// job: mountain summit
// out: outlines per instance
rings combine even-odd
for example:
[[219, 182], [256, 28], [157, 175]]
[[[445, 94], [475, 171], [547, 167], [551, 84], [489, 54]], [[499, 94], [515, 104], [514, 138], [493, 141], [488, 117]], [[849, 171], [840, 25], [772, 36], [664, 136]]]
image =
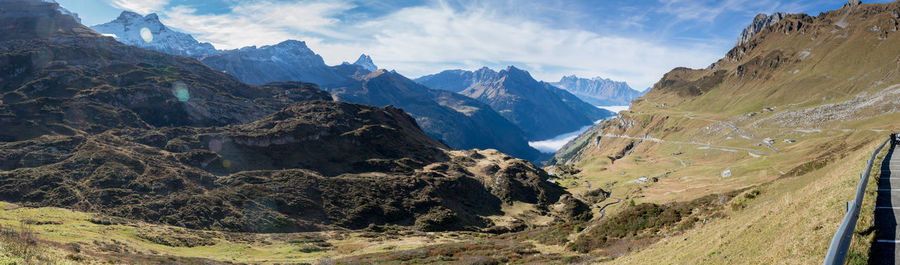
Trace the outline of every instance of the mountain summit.
[[115, 20], [102, 24], [91, 27], [94, 31], [113, 37], [118, 41], [126, 44], [171, 54], [195, 58], [199, 58], [213, 54], [218, 52], [210, 43], [201, 43], [188, 34], [176, 31], [170, 29], [160, 22], [158, 16], [154, 13], [143, 16], [133, 12], [127, 11], [123, 11]]
[[369, 71], [373, 72], [377, 70], [378, 68], [374, 63], [369, 55], [363, 54], [352, 64], [360, 66], [364, 68]]

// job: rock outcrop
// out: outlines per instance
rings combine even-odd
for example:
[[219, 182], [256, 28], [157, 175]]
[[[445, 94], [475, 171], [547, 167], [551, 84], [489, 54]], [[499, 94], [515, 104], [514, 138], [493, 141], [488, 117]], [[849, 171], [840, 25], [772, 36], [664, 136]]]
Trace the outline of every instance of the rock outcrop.
[[770, 15], [762, 14], [758, 14], [753, 20], [749, 26], [742, 31], [738, 38], [737, 42], [735, 46], [739, 46], [744, 44], [748, 42], [751, 38], [760, 32], [767, 27], [771, 26], [777, 23], [783, 19], [787, 14], [785, 13], [777, 12]]

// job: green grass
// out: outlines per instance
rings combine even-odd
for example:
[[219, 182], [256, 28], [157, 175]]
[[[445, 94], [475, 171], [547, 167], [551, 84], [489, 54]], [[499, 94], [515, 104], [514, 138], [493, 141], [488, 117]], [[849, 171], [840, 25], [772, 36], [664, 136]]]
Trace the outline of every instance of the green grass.
[[[118, 218], [110, 218], [87, 213], [52, 207], [32, 208], [20, 208], [8, 203], [0, 203], [0, 226], [17, 228], [20, 223], [36, 223], [41, 225], [25, 225], [38, 238], [38, 247], [48, 254], [46, 259], [58, 264], [104, 262], [114, 259], [146, 262], [161, 257], [195, 258], [231, 262], [262, 264], [287, 263], [314, 263], [322, 259], [419, 248], [427, 245], [465, 240], [477, 234], [463, 233], [425, 233], [388, 228], [385, 232], [376, 233], [363, 231], [270, 234], [232, 233], [186, 229], [178, 227], [151, 224]], [[1, 251], [0, 260], [9, 264], [22, 264], [24, 255], [10, 255], [8, 251]], [[75, 252], [68, 246], [76, 246], [81, 252]], [[81, 261], [75, 261], [66, 257], [73, 255]]]

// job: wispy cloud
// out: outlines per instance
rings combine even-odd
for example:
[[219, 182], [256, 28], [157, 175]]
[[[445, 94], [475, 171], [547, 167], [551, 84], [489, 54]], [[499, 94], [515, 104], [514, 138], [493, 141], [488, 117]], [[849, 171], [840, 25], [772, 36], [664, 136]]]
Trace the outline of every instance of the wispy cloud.
[[[360, 46], [369, 52], [380, 64], [395, 68], [404, 74], [415, 76], [436, 72], [446, 67], [478, 68], [483, 65], [515, 64], [526, 67], [538, 78], [553, 80], [565, 74], [577, 74], [585, 76], [602, 75], [620, 80], [627, 80], [640, 89], [646, 87], [658, 80], [662, 74], [678, 66], [703, 67], [713, 62], [722, 55], [702, 44], [681, 46], [637, 38], [598, 34], [582, 30], [557, 29], [544, 24], [479, 9], [457, 10], [444, 5], [433, 5], [425, 7], [406, 8], [385, 17], [359, 25], [366, 31], [376, 32], [372, 42]], [[327, 59], [330, 46], [323, 42], [319, 50]]]
[[169, 2], [168, 0], [113, 0], [109, 3], [114, 7], [135, 12], [144, 15], [151, 13], [160, 11], [164, 9]]
[[232, 7], [230, 12], [223, 14], [202, 14], [195, 9], [187, 6], [176, 6], [166, 11], [163, 17], [163, 22], [176, 28], [183, 29], [193, 34], [199, 39], [213, 43], [218, 48], [231, 49], [245, 46], [273, 44], [288, 39], [295, 39], [316, 40], [318, 35], [334, 39], [349, 38], [349, 36], [333, 29], [339, 22], [334, 16], [354, 7], [350, 4], [336, 1], [324, 2], [297, 2], [293, 3], [283, 2], [255, 1], [253, 2], [242, 2]]
[[[283, 1], [225, 1], [231, 5], [226, 12], [211, 13], [186, 5], [171, 7], [160, 13], [164, 23], [192, 34], [199, 40], [209, 42], [221, 49], [231, 49], [245, 46], [274, 44], [287, 39], [304, 40], [330, 64], [353, 60], [361, 53], [371, 54], [380, 67], [393, 69], [412, 77], [428, 74], [451, 68], [476, 69], [482, 66], [501, 67], [511, 64], [526, 68], [537, 78], [553, 81], [564, 75], [600, 76], [627, 81], [635, 88], [642, 89], [650, 86], [666, 72], [677, 66], [704, 67], [722, 56], [722, 49], [703, 41], [672, 42], [656, 36], [641, 36], [636, 34], [598, 33], [587, 28], [565, 26], [575, 23], [569, 19], [558, 21], [545, 17], [534, 17], [542, 7], [533, 3], [523, 6], [510, 2], [503, 4], [479, 2], [437, 1], [397, 8], [378, 14], [352, 14], [367, 3], [355, 3], [351, 0], [282, 2]], [[683, 0], [659, 0], [678, 14], [680, 19], [715, 17], [750, 0], [728, 0], [720, 4], [695, 5]], [[653, 11], [643, 10], [614, 24], [625, 30], [642, 30], [652, 21]], [[549, 10], [580, 21], [590, 18], [574, 11], [550, 6]], [[153, 10], [160, 7], [140, 7], [133, 5], [129, 9]], [[125, 6], [129, 0], [114, 0]]]
[[765, 12], [763, 13], [782, 12], [800, 12], [813, 6], [812, 3], [800, 1], [787, 1], [787, 3], [777, 0], [726, 0], [722, 1], [716, 0], [660, 0], [661, 5], [657, 10], [658, 13], [663, 13], [673, 15], [681, 20], [693, 20], [703, 22], [712, 22], [724, 14], [742, 13]]

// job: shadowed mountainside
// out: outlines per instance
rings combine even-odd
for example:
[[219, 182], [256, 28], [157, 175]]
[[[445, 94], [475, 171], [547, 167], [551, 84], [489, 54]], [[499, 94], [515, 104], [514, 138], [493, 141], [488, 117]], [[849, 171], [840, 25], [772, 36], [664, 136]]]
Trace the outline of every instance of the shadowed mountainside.
[[192, 59], [132, 47], [100, 35], [60, 12], [58, 4], [34, 0], [16, 0], [0, 2], [0, 94], [0, 126], [6, 129], [0, 133], [0, 199], [31, 206], [58, 206], [192, 228], [258, 232], [283, 232], [341, 228], [361, 228], [371, 224], [414, 225], [418, 230], [475, 230], [495, 226], [486, 216], [503, 214], [502, 209], [515, 202], [529, 203], [536, 212], [557, 219], [586, 214], [584, 205], [568, 196], [562, 188], [546, 182], [547, 174], [526, 161], [491, 150], [455, 151], [426, 135], [409, 115], [393, 106], [382, 108], [330, 101], [331, 95], [308, 83], [289, 82], [250, 86]]
[[601, 109], [586, 103], [571, 93], [547, 83], [534, 80], [529, 73], [511, 66], [506, 69], [496, 72], [487, 68], [483, 68], [474, 72], [455, 70], [450, 70], [416, 79], [427, 86], [460, 93], [489, 105], [508, 120], [522, 129], [530, 140], [542, 140], [577, 130], [598, 120], [614, 116], [614, 113]]

